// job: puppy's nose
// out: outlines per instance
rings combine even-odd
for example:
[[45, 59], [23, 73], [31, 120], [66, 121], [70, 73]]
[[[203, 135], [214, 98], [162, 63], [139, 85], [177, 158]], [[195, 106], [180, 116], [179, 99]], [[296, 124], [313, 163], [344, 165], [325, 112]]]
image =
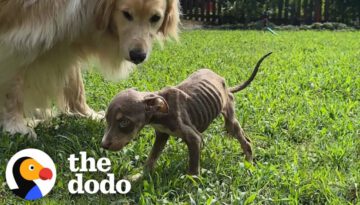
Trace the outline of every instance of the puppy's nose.
[[109, 149], [111, 145], [111, 143], [109, 142], [103, 142], [105, 141], [101, 142], [101, 147], [105, 149]]
[[130, 60], [135, 64], [139, 64], [141, 63], [146, 59], [147, 55], [146, 53], [141, 50], [137, 49], [133, 50], [131, 50], [129, 54], [130, 54]]

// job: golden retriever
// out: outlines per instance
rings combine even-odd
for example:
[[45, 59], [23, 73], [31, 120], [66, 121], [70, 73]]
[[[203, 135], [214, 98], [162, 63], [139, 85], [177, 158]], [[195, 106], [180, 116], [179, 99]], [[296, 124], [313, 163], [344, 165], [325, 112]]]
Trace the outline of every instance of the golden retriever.
[[79, 62], [90, 57], [97, 57], [101, 64], [101, 70], [105, 75], [125, 77], [135, 64], [143, 63], [148, 57], [154, 40], [161, 40], [170, 37], [177, 38], [180, 11], [179, 10], [179, 0], [0, 0], [0, 126], [3, 130], [12, 134], [18, 133], [36, 136], [33, 130], [28, 124], [26, 119], [39, 114], [45, 115], [54, 102], [61, 111], [96, 118], [100, 116], [87, 105]]

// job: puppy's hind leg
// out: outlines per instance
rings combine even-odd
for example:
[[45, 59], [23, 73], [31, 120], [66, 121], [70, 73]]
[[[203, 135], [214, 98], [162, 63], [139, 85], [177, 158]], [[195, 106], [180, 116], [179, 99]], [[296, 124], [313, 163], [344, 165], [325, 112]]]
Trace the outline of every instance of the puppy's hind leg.
[[250, 162], [253, 160], [253, 157], [251, 145], [251, 141], [246, 137], [245, 133], [241, 127], [239, 122], [238, 121], [235, 117], [235, 110], [233, 96], [232, 94], [229, 94], [229, 99], [222, 113], [224, 117], [225, 122], [225, 126], [228, 133], [233, 136], [239, 141], [244, 152], [246, 157], [246, 160]]
[[3, 130], [13, 135], [17, 133], [25, 135], [30, 135], [28, 136], [35, 139], [36, 135], [35, 131], [31, 128], [27, 126], [27, 123], [24, 117], [24, 104], [23, 99], [24, 95], [23, 80], [23, 74], [18, 74], [15, 78], [11, 83], [11, 86], [9, 86], [9, 90], [7, 90], [5, 98], [4, 107], [2, 111], [2, 120]]
[[72, 114], [76, 114], [82, 116], [89, 117], [96, 120], [100, 120], [104, 118], [104, 113], [102, 112], [97, 113], [92, 109], [90, 108], [86, 102], [86, 99], [84, 86], [82, 78], [81, 70], [80, 66], [74, 66], [69, 72], [68, 76], [67, 83], [64, 89], [65, 104], [64, 106], [65, 112]]

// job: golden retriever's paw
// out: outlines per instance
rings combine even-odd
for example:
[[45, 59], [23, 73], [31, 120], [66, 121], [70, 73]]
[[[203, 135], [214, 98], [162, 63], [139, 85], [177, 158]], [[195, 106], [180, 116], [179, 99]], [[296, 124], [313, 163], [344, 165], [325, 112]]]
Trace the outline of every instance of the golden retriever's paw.
[[[34, 113], [33, 114], [34, 119], [39, 120], [44, 120], [49, 118], [50, 117], [55, 117], [57, 113], [54, 111], [50, 109], [37, 109], [39, 108], [35, 109]], [[34, 127], [36, 126], [32, 126], [30, 127]]]
[[105, 111], [101, 111], [97, 112], [93, 111], [87, 116], [90, 118], [94, 120], [96, 120], [100, 121], [104, 119], [105, 117]]
[[3, 127], [3, 131], [8, 133], [12, 135], [19, 134], [26, 136], [27, 136], [31, 139], [35, 140], [37, 139], [37, 135], [34, 130], [34, 129], [28, 126], [24, 123], [18, 122], [4, 122]]
[[100, 121], [104, 119], [105, 117], [105, 111], [101, 111], [97, 112], [90, 108], [86, 109], [86, 110], [81, 112], [77, 111], [66, 111], [65, 114], [71, 116], [77, 116], [89, 118], [93, 120], [97, 120]]
[[33, 128], [34, 128], [40, 124], [41, 123], [45, 121], [43, 120], [38, 119], [34, 118], [36, 119], [31, 119], [27, 120], [27, 123], [28, 127]]
[[136, 182], [140, 180], [143, 176], [143, 174], [141, 171], [140, 173], [132, 175], [126, 176], [125, 179], [129, 180], [131, 182]]

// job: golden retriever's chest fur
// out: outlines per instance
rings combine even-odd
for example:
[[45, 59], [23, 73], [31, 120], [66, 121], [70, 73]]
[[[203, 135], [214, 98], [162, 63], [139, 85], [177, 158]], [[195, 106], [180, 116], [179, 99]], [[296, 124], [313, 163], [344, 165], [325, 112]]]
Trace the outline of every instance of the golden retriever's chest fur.
[[98, 58], [100, 62], [99, 70], [111, 77], [124, 77], [137, 64], [146, 60], [150, 52], [153, 41], [165, 37], [177, 37], [179, 18], [179, 0], [0, 0], [0, 109], [0, 127], [11, 133], [29, 133], [29, 129], [23, 119], [25, 115], [39, 109], [49, 108], [55, 102], [59, 107], [67, 112], [78, 113], [84, 116], [94, 115], [94, 111], [86, 104], [84, 87], [80, 70], [79, 61], [93, 56]]
[[17, 50], [45, 50], [50, 48], [60, 41], [71, 41], [78, 37], [81, 33], [86, 31], [89, 32], [96, 28], [89, 22], [92, 22], [94, 17], [93, 12], [95, 9], [97, 0], [71, 0], [49, 1], [42, 1], [36, 0], [22, 1], [6, 0], [1, 3], [0, 18], [0, 41], [4, 44], [6, 44]]

